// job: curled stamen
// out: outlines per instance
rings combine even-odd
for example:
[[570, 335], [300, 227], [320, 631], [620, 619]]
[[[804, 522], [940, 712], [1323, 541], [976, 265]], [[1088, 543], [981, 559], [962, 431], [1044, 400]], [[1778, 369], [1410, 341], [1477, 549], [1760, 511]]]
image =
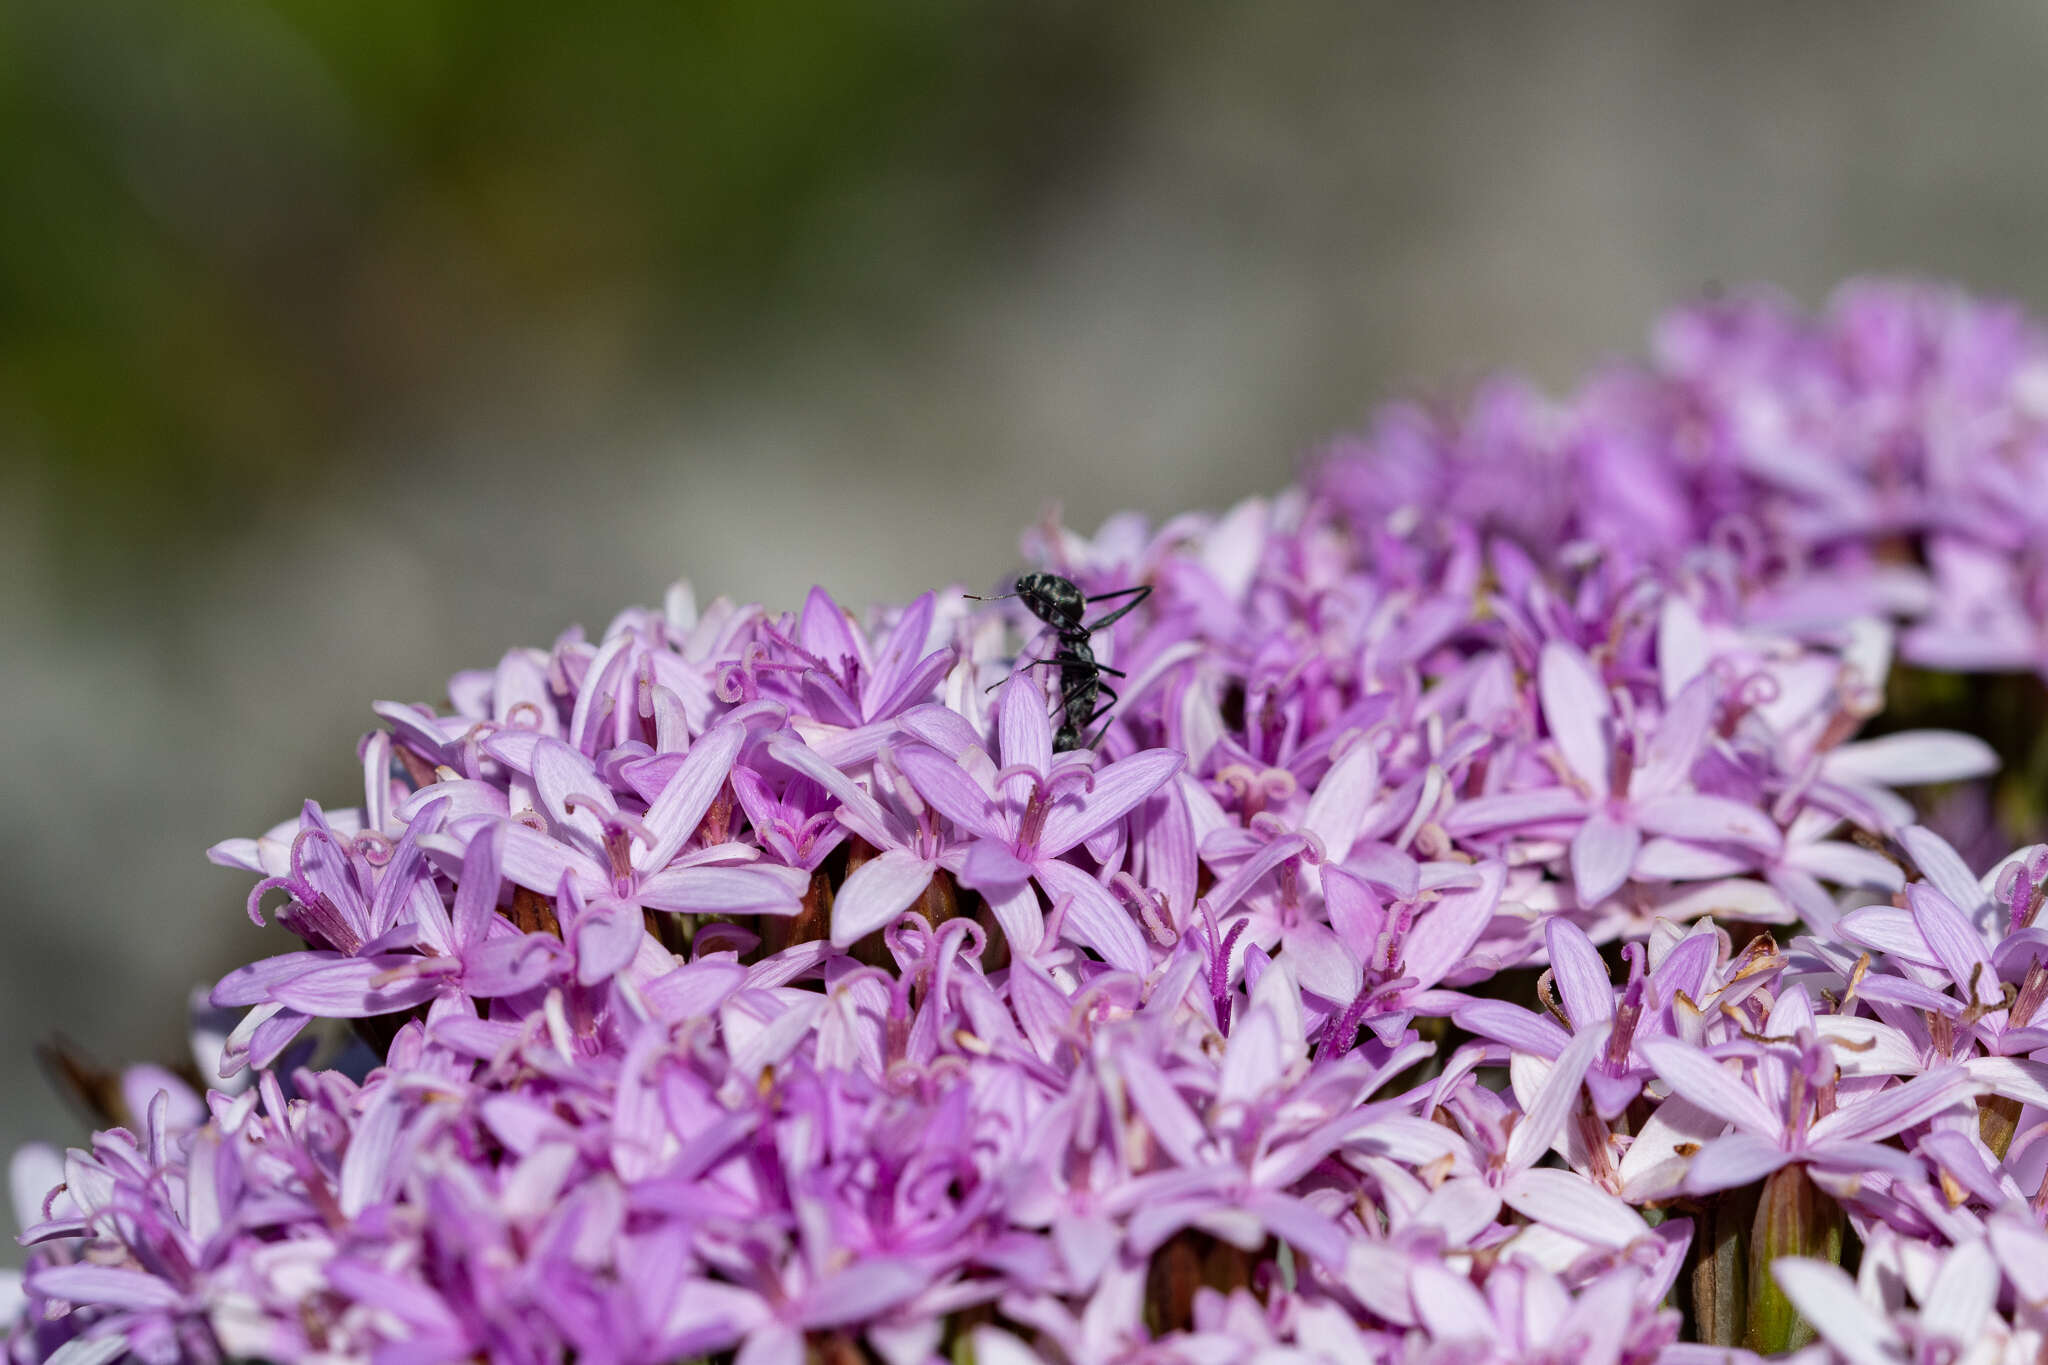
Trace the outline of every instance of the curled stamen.
[[482, 776], [484, 756], [481, 746], [484, 738], [502, 728], [496, 721], [482, 720], [472, 725], [463, 735], [457, 745], [457, 751], [463, 758], [463, 775], [471, 780], [478, 780]]
[[937, 934], [938, 950], [948, 962], [955, 957], [978, 960], [986, 951], [988, 940], [986, 931], [973, 919], [962, 916], [949, 920], [940, 926]]
[[759, 695], [757, 686], [750, 670], [742, 663], [735, 661], [719, 664], [717, 672], [716, 693], [720, 700], [731, 703], [755, 700]]
[[1047, 778], [1036, 766], [1026, 763], [1008, 765], [999, 770], [995, 776], [994, 785], [999, 792], [1013, 778], [1021, 777], [1026, 779], [1030, 786], [1030, 795], [1032, 800], [1043, 800], [1048, 794]]
[[327, 830], [319, 827], [304, 827], [295, 835], [289, 854], [290, 875], [297, 887], [306, 891], [303, 896], [294, 891], [295, 898], [309, 903], [316, 894], [304, 870], [303, 862], [306, 844], [314, 840], [324, 840], [341, 851], [333, 837]]
[[1270, 839], [1283, 837], [1294, 832], [1291, 826], [1279, 816], [1269, 811], [1259, 811], [1251, 816], [1246, 822], [1247, 828]]
[[[1106, 1004], [1113, 1008], [1122, 1008], [1127, 1014], [1136, 1002], [1134, 990], [1135, 980], [1129, 973], [1113, 972], [1100, 975], [1075, 994], [1069, 1011], [1068, 1024], [1079, 1035], [1086, 1036], [1085, 1023], [1092, 1022], [1098, 1006]], [[1105, 999], [1113, 992], [1122, 992], [1131, 997], [1123, 1002]]]
[[1225, 787], [1236, 800], [1241, 808], [1250, 807], [1252, 795], [1258, 786], [1258, 771], [1242, 764], [1231, 764], [1218, 769], [1213, 780]]
[[1072, 902], [1072, 897], [1062, 897], [1055, 902], [1052, 909], [1045, 919], [1044, 942], [1048, 944], [1056, 944], [1064, 927], [1064, 921]]
[[1156, 945], [1162, 948], [1172, 948], [1178, 941], [1178, 936], [1165, 909], [1164, 897], [1160, 897], [1156, 904], [1148, 899], [1139, 906], [1139, 918]]
[[284, 890], [295, 902], [298, 898], [292, 877], [276, 876], [263, 879], [250, 892], [246, 904], [247, 912], [252, 921], [259, 927], [268, 927], [260, 905], [263, 897], [273, 890]]
[[1093, 768], [1084, 763], [1068, 763], [1056, 766], [1047, 779], [1045, 790], [1049, 799], [1054, 799], [1063, 794], [1063, 789], [1070, 786], [1078, 786], [1083, 795], [1093, 793], [1096, 775]]
[[812, 667], [827, 672], [831, 671], [825, 661], [804, 648], [776, 623], [763, 622], [761, 632], [788, 653], [795, 655], [800, 662], [786, 662], [772, 659], [764, 646], [754, 646], [755, 658], [751, 661], [755, 667], [772, 667], [783, 671], [800, 672]]
[[848, 993], [858, 983], [871, 980], [887, 990], [893, 990], [896, 980], [892, 974], [879, 967], [859, 965], [852, 967], [834, 981], [830, 993], [834, 1001], [853, 999]]
[[1557, 999], [1555, 992], [1555, 981], [1553, 969], [1546, 967], [1539, 976], [1537, 984], [1537, 995], [1546, 1012], [1550, 1014], [1569, 1032], [1573, 1029], [1572, 1022]]
[[509, 708], [503, 722], [507, 727], [531, 730], [539, 730], [544, 728], [545, 716], [540, 707], [531, 700], [521, 700]]
[[1283, 768], [1268, 768], [1261, 776], [1261, 788], [1269, 801], [1287, 801], [1299, 790], [1299, 782], [1293, 773]]
[[622, 811], [611, 811], [606, 817], [607, 823], [626, 833], [650, 850], [659, 842], [659, 837], [642, 819]]
[[367, 830], [357, 833], [352, 842], [353, 850], [361, 854], [374, 868], [384, 866], [395, 851], [395, 844], [389, 837], [378, 831]]
[[1777, 680], [1767, 673], [1759, 671], [1748, 675], [1742, 679], [1737, 692], [1739, 704], [1746, 710], [1766, 706], [1778, 700], [1781, 694], [1781, 688]]

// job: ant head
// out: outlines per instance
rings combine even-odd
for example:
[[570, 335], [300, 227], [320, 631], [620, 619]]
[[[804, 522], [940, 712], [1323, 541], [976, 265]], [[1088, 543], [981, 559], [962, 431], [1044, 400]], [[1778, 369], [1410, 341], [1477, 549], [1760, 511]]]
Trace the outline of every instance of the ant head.
[[1082, 748], [1083, 743], [1080, 731], [1071, 724], [1062, 724], [1055, 733], [1053, 747], [1055, 753], [1076, 751]]
[[1050, 573], [1032, 572], [1020, 576], [1016, 582], [1016, 594], [1036, 617], [1055, 628], [1079, 626], [1085, 606], [1085, 597], [1079, 587], [1070, 580]]

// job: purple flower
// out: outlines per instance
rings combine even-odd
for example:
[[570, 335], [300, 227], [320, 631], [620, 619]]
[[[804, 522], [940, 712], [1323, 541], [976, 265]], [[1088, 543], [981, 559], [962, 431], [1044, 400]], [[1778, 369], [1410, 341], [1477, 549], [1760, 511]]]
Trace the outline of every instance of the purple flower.
[[[1061, 856], [1109, 830], [1180, 771], [1185, 759], [1168, 750], [1149, 750], [1096, 769], [1082, 756], [1054, 755], [1046, 699], [1026, 673], [1005, 682], [999, 701], [1000, 766], [977, 744], [949, 744], [945, 753], [928, 742], [907, 743], [895, 749], [895, 761], [923, 799], [970, 837], [961, 865], [960, 880], [966, 886], [986, 890], [1015, 952], [1037, 953], [1044, 933], [1036, 910], [1026, 899], [1026, 884], [1041, 886], [1076, 941], [1097, 952], [1113, 967], [1145, 974], [1152, 960], [1130, 912], [1094, 877]], [[911, 731], [946, 742], [941, 730]]]
[[801, 870], [756, 862], [755, 850], [735, 843], [714, 843], [686, 853], [682, 848], [698, 828], [746, 739], [745, 727], [730, 720], [700, 736], [654, 801], [638, 817], [623, 810], [590, 761], [566, 745], [539, 735], [519, 747], [500, 743], [492, 751], [515, 767], [523, 760], [549, 828], [546, 834], [516, 820], [502, 826], [500, 857], [504, 875], [517, 885], [544, 895], [556, 895], [567, 881], [587, 900], [589, 912], [575, 930], [580, 978], [586, 985], [609, 976], [631, 962], [643, 943], [642, 910], [793, 915], [808, 878]]
[[[1984, 777], [1996, 756], [1973, 736], [1909, 729], [1858, 737], [1885, 702], [1895, 643], [1924, 667], [2040, 668], [2048, 514], [2047, 338], [2016, 312], [1932, 288], [1860, 285], [1811, 318], [1780, 298], [1738, 294], [1667, 318], [1650, 354], [1554, 398], [1504, 379], [1459, 402], [1395, 407], [1292, 490], [1212, 516], [1115, 517], [1090, 538], [1048, 522], [1026, 537], [1026, 558], [1089, 594], [1151, 592], [1089, 645], [1119, 694], [1093, 751], [1054, 752], [1059, 669], [1018, 668], [1021, 609], [943, 589], [854, 619], [820, 587], [793, 613], [671, 596], [450, 679], [448, 708], [384, 703], [360, 749], [361, 809], [321, 808], [212, 853], [253, 873], [303, 947], [229, 973], [212, 997], [247, 1014], [196, 1021], [200, 1067], [246, 1073], [202, 1095], [161, 1067], [60, 1072], [107, 1126], [67, 1155], [31, 1148], [13, 1169], [29, 1264], [0, 1283], [11, 1365], [259, 1361], [655, 1365], [683, 1359], [1084, 1362], [1701, 1361], [1735, 1352], [1676, 1334], [1780, 1341], [1804, 1311], [1821, 1360], [2034, 1359], [2047, 1337], [2048, 849], [2022, 849], [1978, 878], [1903, 789]], [[1724, 1258], [1748, 1255], [1749, 1305], [1725, 1293]], [[365, 1020], [339, 1057], [314, 1019]], [[1833, 1252], [1853, 1237], [1858, 1279], [1799, 1255]]]
[[1607, 1040], [1587, 1070], [1585, 1080], [1601, 1119], [1616, 1119], [1639, 1093], [1651, 1070], [1639, 1049], [1643, 1040], [1677, 1032], [1675, 1010], [1702, 996], [1715, 945], [1712, 936], [1694, 935], [1683, 940], [1653, 971], [1645, 971], [1645, 957], [1639, 945], [1626, 945], [1629, 978], [1618, 999], [1596, 949], [1583, 931], [1563, 918], [1552, 918], [1545, 926], [1551, 977], [1562, 1004], [1545, 1001], [1569, 1028], [1506, 1001], [1482, 998], [1458, 1006], [1452, 1017], [1462, 1028], [1509, 1045], [1516, 1053], [1556, 1061], [1577, 1035], [1605, 1028]]
[[1741, 1076], [1707, 1053], [1678, 1039], [1646, 1039], [1641, 1049], [1672, 1096], [1726, 1124], [1733, 1130], [1710, 1140], [1691, 1160], [1684, 1187], [1696, 1195], [1751, 1183], [1792, 1162], [1847, 1176], [1873, 1171], [1911, 1180], [1920, 1173], [1919, 1163], [1906, 1153], [1884, 1145], [1881, 1140], [1928, 1120], [1972, 1096], [1973, 1084], [1960, 1066], [1927, 1072], [1899, 1086], [1843, 1092], [1829, 1044], [1819, 1039], [1811, 1007], [1803, 991], [1795, 989], [1782, 994], [1766, 1022], [1765, 1038]]
[[1702, 676], [1681, 691], [1653, 731], [1617, 744], [1617, 723], [1607, 692], [1585, 655], [1568, 644], [1552, 640], [1543, 647], [1539, 677], [1542, 708], [1567, 785], [1482, 799], [1462, 806], [1449, 827], [1454, 834], [1527, 823], [1569, 821], [1577, 824], [1570, 845], [1570, 869], [1579, 904], [1590, 909], [1614, 893], [1632, 875], [1646, 834], [1678, 842], [1682, 850], [1667, 871], [1654, 862], [1652, 875], [1683, 875], [1683, 848], [1699, 844], [1740, 849], [1754, 856], [1773, 856], [1781, 846], [1781, 832], [1768, 817], [1751, 805], [1689, 790], [1689, 775], [1711, 728], [1720, 689], [1715, 679]]

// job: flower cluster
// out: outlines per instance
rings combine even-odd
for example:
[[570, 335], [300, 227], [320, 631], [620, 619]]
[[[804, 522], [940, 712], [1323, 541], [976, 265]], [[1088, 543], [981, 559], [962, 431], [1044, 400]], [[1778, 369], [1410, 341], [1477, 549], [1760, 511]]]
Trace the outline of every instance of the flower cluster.
[[[2048, 846], [2020, 850], [1980, 876], [1911, 804], [1920, 787], [1983, 778], [1999, 760], [1980, 738], [1925, 728], [1858, 737], [1882, 708], [1894, 653], [1950, 670], [2048, 664], [2048, 345], [2015, 314], [1916, 287], [1852, 289], [1819, 321], [1758, 300], [1704, 305], [1660, 328], [1655, 363], [1607, 374], [1566, 404], [1495, 385], [1456, 418], [1404, 407], [1289, 492], [1215, 516], [1033, 533], [1026, 552], [1088, 595], [1149, 588], [1076, 662], [1020, 604], [943, 592], [857, 617], [816, 589], [797, 613], [670, 598], [450, 680], [448, 708], [379, 703], [359, 808], [321, 808], [213, 853], [258, 878], [248, 904], [302, 942], [213, 988], [199, 1086], [141, 1067], [113, 1089], [117, 1123], [75, 1152], [23, 1151], [12, 1181], [31, 1264], [0, 1291], [12, 1362], [783, 1362], [1700, 1361], [1801, 1348], [1811, 1360], [2036, 1359], [2048, 1340]], [[1089, 745], [1063, 745], [1079, 681], [1119, 693]]]

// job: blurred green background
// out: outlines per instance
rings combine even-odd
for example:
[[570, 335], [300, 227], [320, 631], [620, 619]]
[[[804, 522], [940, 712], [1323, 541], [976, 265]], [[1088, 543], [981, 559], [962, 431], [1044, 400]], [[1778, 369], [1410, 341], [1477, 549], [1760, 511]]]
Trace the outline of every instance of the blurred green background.
[[247, 879], [206, 865], [205, 845], [285, 817], [302, 797], [354, 800], [353, 744], [373, 698], [437, 699], [445, 676], [691, 577], [702, 590], [792, 605], [815, 580], [860, 603], [1010, 570], [1017, 530], [1055, 501], [1083, 528], [1120, 506], [1162, 514], [1275, 489], [1315, 445], [1391, 394], [1513, 364], [1561, 385], [1601, 355], [1634, 347], [1656, 310], [1711, 283], [1772, 279], [1813, 300], [1845, 274], [1914, 269], [2048, 305], [2048, 184], [2037, 171], [2048, 109], [2048, 9], [2032, 4], [1570, 4], [1514, 6], [657, 3], [0, 0], [0, 692], [9, 707], [1, 769], [0, 1144], [78, 1133], [32, 1070], [30, 1044], [61, 1028], [106, 1057], [175, 1054], [185, 988], [277, 945], [241, 917]]

